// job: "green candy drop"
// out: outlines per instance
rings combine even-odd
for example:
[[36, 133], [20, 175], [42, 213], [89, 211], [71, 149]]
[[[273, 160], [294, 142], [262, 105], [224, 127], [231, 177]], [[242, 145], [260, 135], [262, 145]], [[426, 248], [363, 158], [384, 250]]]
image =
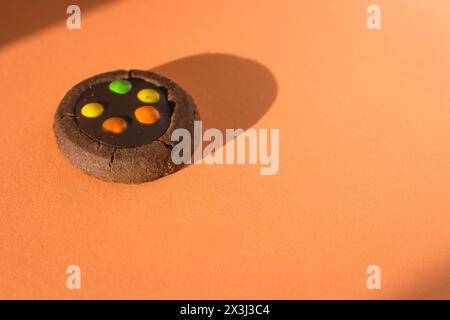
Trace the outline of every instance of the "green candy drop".
[[128, 93], [131, 90], [132, 86], [130, 82], [126, 80], [118, 80], [111, 82], [109, 85], [109, 89], [113, 92], [119, 94], [124, 94]]

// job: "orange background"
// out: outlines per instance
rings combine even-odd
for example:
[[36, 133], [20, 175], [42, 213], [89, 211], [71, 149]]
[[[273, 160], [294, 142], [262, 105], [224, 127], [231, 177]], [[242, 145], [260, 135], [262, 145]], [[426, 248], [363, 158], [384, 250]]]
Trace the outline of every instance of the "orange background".
[[[82, 9], [82, 29], [70, 31], [65, 26], [65, 1], [39, 1], [40, 6], [16, 1], [2, 9], [2, 36], [0, 46], [0, 83], [2, 90], [0, 193], [0, 298], [271, 298], [450, 298], [450, 41], [450, 4], [448, 0], [347, 1], [143, 1], [104, 1]], [[52, 131], [52, 117], [61, 98], [74, 84], [94, 74], [121, 68], [152, 69], [172, 78], [192, 94], [208, 127], [280, 128], [280, 174], [262, 177], [256, 165], [193, 165], [160, 180], [138, 186], [105, 183], [78, 172], [58, 151]], [[374, 2], [382, 8], [382, 31], [369, 31], [366, 27], [366, 7]], [[382, 267], [382, 291], [366, 289], [366, 267], [372, 263]], [[82, 290], [66, 290], [66, 267], [72, 263], [81, 266]]]

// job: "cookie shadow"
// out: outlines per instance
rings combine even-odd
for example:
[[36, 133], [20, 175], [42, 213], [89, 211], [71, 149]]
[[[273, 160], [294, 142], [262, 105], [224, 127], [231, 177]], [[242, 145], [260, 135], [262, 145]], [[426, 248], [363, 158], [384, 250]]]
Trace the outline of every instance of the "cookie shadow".
[[234, 129], [241, 128], [245, 130], [251, 127], [268, 111], [275, 100], [277, 93], [277, 83], [272, 73], [267, 67], [256, 61], [227, 54], [213, 53], [215, 54], [200, 54], [179, 59], [154, 68], [150, 70], [172, 79], [186, 90], [193, 98], [199, 110], [204, 130], [211, 128], [216, 128], [224, 132], [226, 128]]

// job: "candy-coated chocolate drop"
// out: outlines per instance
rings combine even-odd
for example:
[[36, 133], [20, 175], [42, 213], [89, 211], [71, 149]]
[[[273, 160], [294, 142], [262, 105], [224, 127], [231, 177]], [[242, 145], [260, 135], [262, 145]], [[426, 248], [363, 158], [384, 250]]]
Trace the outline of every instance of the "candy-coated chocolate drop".
[[159, 101], [160, 97], [159, 93], [155, 90], [147, 88], [148, 89], [143, 89], [138, 92], [137, 96], [140, 101], [147, 103], [154, 103]]
[[104, 109], [102, 105], [98, 103], [87, 103], [87, 104], [83, 106], [81, 110], [81, 114], [85, 117], [90, 118], [94, 118], [99, 116], [103, 113]]
[[136, 109], [134, 113], [137, 120], [142, 123], [145, 124], [152, 124], [158, 121], [160, 117], [160, 115], [159, 111], [155, 108], [151, 106], [143, 106], [137, 109]]
[[131, 90], [132, 86], [130, 82], [126, 80], [118, 80], [111, 82], [109, 85], [109, 89], [113, 92], [117, 93], [118, 94], [125, 94], [129, 92]]
[[127, 122], [123, 119], [119, 117], [112, 117], [105, 120], [102, 125], [104, 130], [118, 134], [124, 132], [127, 127]]

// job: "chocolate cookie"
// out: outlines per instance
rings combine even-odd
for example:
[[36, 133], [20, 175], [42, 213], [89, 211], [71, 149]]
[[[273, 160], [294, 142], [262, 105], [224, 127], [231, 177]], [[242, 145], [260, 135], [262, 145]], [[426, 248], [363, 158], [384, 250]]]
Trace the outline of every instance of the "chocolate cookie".
[[187, 129], [193, 137], [194, 121], [200, 118], [192, 98], [179, 86], [169, 79], [151, 72], [135, 70], [128, 71], [120, 70], [97, 75], [81, 82], [69, 90], [59, 105], [56, 112], [53, 126], [58, 146], [66, 158], [76, 167], [87, 174], [108, 182], [141, 183], [154, 180], [179, 170], [183, 165], [174, 164], [171, 159], [171, 151], [174, 143], [170, 139], [173, 131], [178, 128]]

